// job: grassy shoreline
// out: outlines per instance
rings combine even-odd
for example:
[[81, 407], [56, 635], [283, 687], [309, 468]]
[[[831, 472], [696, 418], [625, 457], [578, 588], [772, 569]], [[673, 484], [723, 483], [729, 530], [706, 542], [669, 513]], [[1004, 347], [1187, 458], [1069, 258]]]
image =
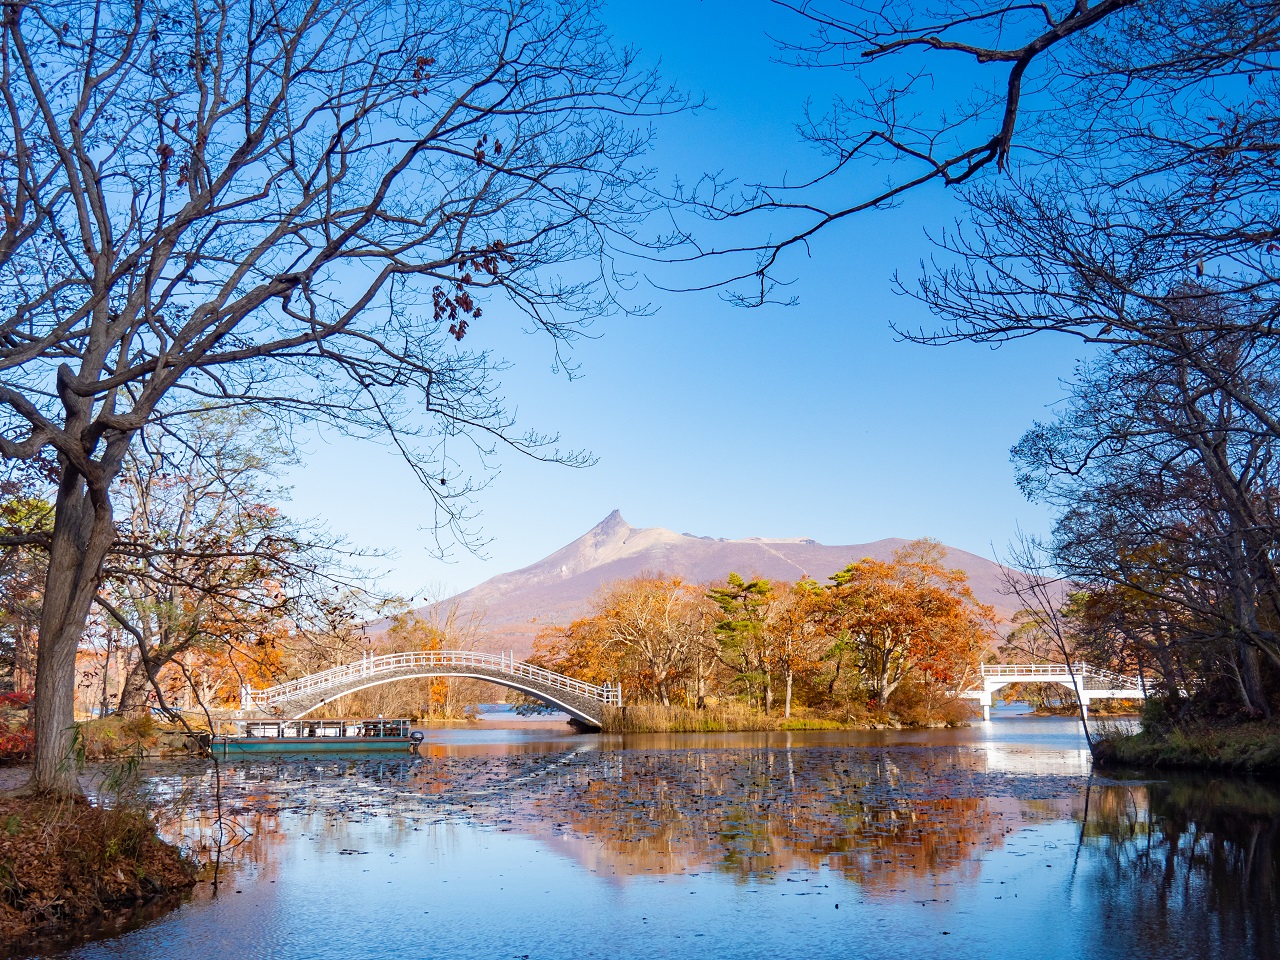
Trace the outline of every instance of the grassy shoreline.
[[621, 707], [605, 707], [601, 730], [605, 733], [703, 733], [820, 730], [858, 730], [899, 729], [955, 726], [968, 722], [956, 717], [928, 719], [918, 722], [905, 722], [896, 718], [867, 717], [844, 719], [793, 716], [789, 718], [765, 715], [734, 702], [694, 709], [678, 706], [665, 707], [657, 704], [638, 704]]
[[108, 932], [129, 922], [141, 912], [177, 906], [196, 882], [195, 867], [176, 847], [160, 839], [147, 814], [132, 807], [100, 808], [81, 799], [56, 801], [0, 793], [0, 956], [49, 947], [97, 931]]
[[1097, 739], [1094, 749], [1094, 765], [1104, 769], [1124, 767], [1218, 771], [1280, 778], [1280, 723], [1272, 721], [1225, 725], [1198, 724], [1164, 729], [1146, 729], [1133, 734], [1113, 734]]

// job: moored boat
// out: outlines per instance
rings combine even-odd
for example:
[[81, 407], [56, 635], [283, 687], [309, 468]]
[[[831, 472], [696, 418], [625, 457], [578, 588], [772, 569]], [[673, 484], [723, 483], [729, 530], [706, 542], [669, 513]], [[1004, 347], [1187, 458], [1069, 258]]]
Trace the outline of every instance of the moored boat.
[[410, 734], [410, 719], [334, 719], [246, 720], [234, 721], [238, 729], [237, 734], [213, 736], [210, 749], [220, 756], [253, 753], [312, 753], [408, 751], [414, 742]]

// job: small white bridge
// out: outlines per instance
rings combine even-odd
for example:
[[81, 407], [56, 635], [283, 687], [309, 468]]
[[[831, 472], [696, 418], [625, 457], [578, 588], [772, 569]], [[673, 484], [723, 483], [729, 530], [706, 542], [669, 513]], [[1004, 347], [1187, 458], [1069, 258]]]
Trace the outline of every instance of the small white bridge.
[[605, 705], [621, 705], [621, 688], [614, 685], [595, 686], [515, 659], [513, 654], [493, 654], [470, 651], [412, 651], [378, 656], [367, 655], [357, 662], [323, 671], [260, 690], [244, 686], [241, 690], [241, 710], [296, 719], [342, 696], [385, 683], [408, 679], [440, 677], [468, 677], [489, 681], [524, 693], [565, 712], [583, 724], [600, 728]]
[[959, 695], [964, 698], [980, 700], [984, 720], [989, 720], [995, 692], [1007, 685], [1015, 683], [1058, 683], [1071, 689], [1076, 695], [1087, 719], [1089, 702], [1096, 699], [1143, 699], [1148, 695], [1142, 680], [1103, 670], [1081, 662], [1069, 666], [1064, 664], [999, 664], [982, 666], [983, 688], [964, 691]]

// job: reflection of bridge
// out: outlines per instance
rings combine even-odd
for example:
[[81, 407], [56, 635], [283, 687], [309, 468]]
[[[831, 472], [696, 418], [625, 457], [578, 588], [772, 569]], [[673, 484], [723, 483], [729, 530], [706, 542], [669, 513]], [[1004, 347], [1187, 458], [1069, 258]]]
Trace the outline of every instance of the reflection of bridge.
[[1125, 699], [1144, 699], [1147, 695], [1145, 687], [1139, 680], [1080, 663], [1068, 666], [1061, 664], [999, 664], [982, 666], [983, 688], [961, 692], [960, 697], [979, 700], [982, 707], [984, 720], [989, 720], [995, 692], [1007, 685], [1015, 683], [1057, 683], [1074, 690], [1087, 719], [1089, 701], [1096, 699], [1116, 698]]
[[348, 694], [385, 683], [408, 679], [438, 677], [469, 677], [489, 681], [521, 692], [562, 710], [580, 722], [595, 727], [601, 726], [604, 705], [620, 705], [621, 688], [608, 685], [596, 686], [517, 660], [510, 654], [491, 654], [468, 651], [412, 651], [378, 656], [367, 655], [358, 662], [326, 670], [261, 690], [242, 687], [241, 709], [297, 719], [323, 705]]

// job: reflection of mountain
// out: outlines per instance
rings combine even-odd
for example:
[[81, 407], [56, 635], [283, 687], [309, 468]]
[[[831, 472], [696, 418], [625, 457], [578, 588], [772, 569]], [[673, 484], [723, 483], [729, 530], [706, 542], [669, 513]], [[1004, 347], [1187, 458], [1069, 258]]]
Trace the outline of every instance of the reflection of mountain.
[[[455, 597], [465, 610], [483, 611], [494, 648], [526, 653], [537, 630], [550, 623], [566, 623], [583, 613], [601, 584], [647, 572], [664, 572], [696, 583], [722, 579], [731, 571], [789, 582], [807, 576], [821, 581], [855, 560], [865, 557], [887, 559], [908, 541], [891, 538], [864, 544], [828, 546], [807, 538], [730, 540], [676, 533], [662, 528], [633, 528], [616, 510], [587, 533], [537, 563], [513, 572], [499, 575]], [[948, 546], [948, 562], [968, 574], [975, 596], [1007, 618], [1013, 611], [1000, 591], [1001, 566], [981, 557]]]

